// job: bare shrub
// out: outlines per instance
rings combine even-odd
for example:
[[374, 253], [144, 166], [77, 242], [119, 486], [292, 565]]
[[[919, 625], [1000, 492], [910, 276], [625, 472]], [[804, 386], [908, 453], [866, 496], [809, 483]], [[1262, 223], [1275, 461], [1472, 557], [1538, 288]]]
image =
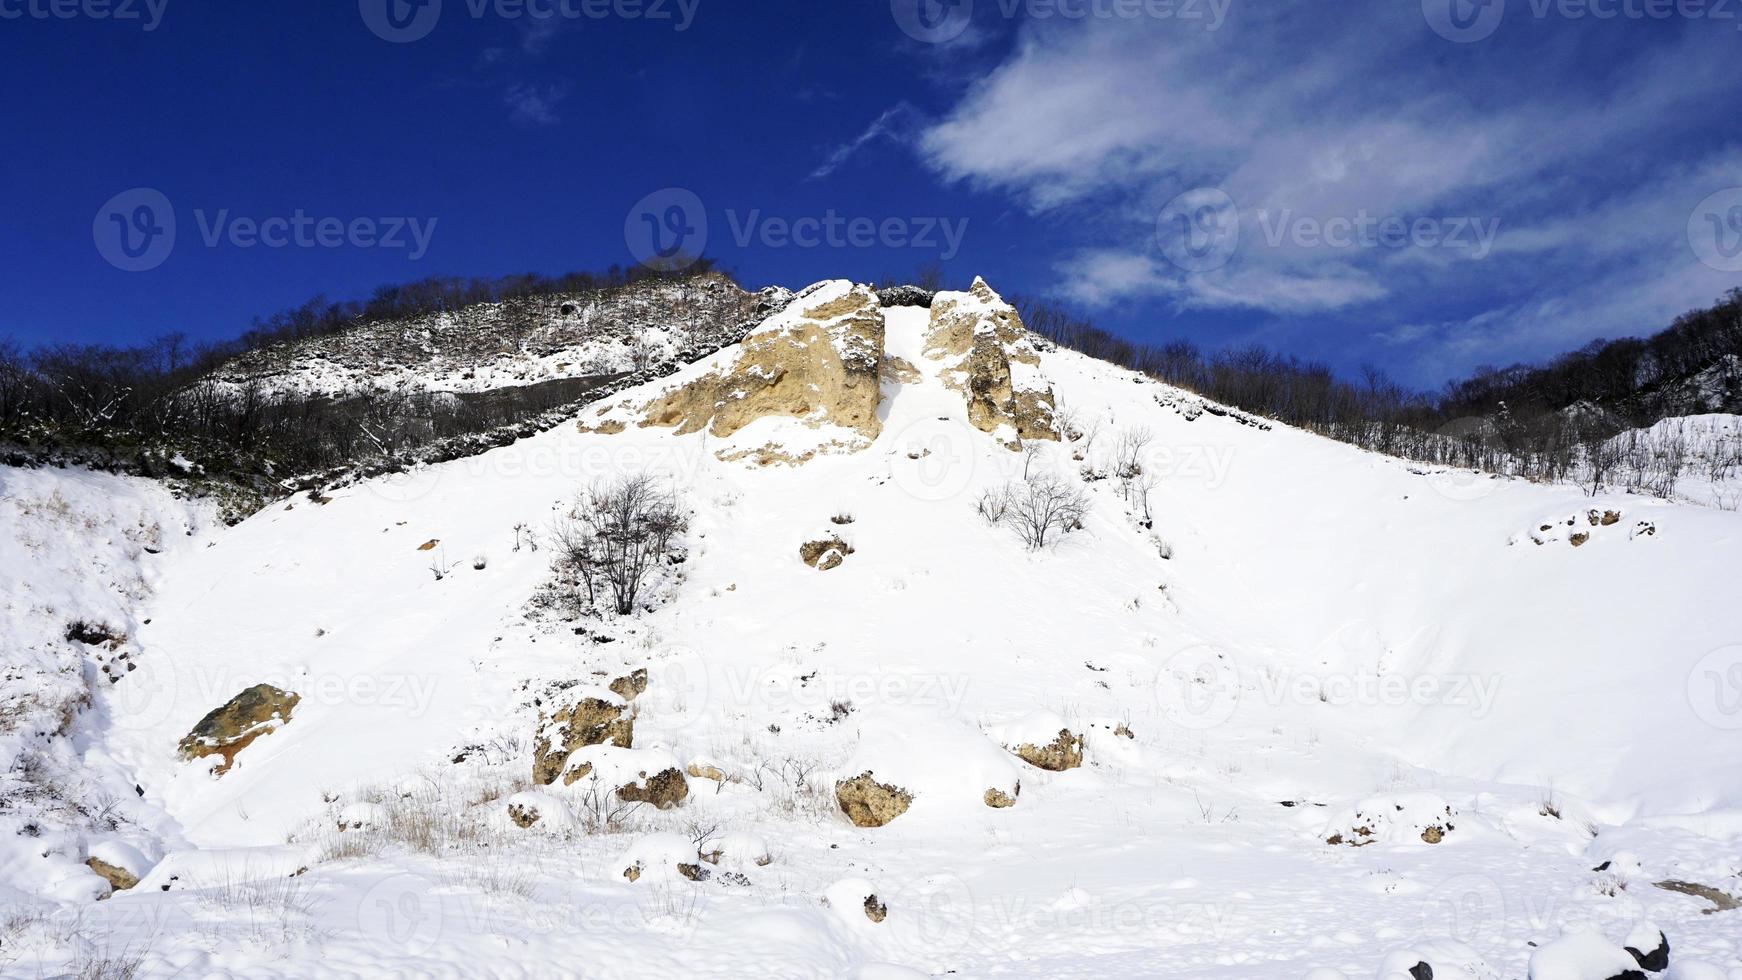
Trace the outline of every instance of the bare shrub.
[[1063, 535], [1079, 528], [1090, 507], [1090, 501], [1083, 490], [1050, 473], [1041, 473], [1031, 480], [1009, 484], [998, 491], [990, 491], [981, 498], [979, 510], [989, 523], [1011, 527], [1031, 551], [1043, 550]]
[[608, 608], [618, 615], [632, 615], [652, 573], [665, 562], [682, 560], [677, 538], [688, 529], [688, 522], [673, 494], [654, 477], [643, 473], [611, 482], [599, 481], [586, 491], [566, 517], [558, 521], [552, 531], [560, 568], [578, 577], [589, 609]]

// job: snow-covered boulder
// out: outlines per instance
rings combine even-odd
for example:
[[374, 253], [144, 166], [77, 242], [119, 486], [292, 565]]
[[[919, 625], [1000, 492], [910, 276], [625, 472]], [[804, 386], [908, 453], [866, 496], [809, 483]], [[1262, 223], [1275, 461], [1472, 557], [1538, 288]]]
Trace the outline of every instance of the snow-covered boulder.
[[954, 722], [923, 722], [899, 726], [880, 726], [868, 730], [843, 771], [855, 774], [837, 783], [837, 799], [843, 812], [859, 827], [881, 827], [914, 806], [940, 814], [964, 812], [983, 807], [1001, 808], [1014, 802], [1020, 794], [1020, 770], [1005, 751], [974, 728]]
[[566, 787], [579, 783], [588, 787], [604, 787], [626, 802], [650, 803], [660, 810], [672, 809], [680, 805], [688, 795], [687, 781], [674, 755], [661, 749], [625, 749], [610, 745], [594, 745], [581, 748], [570, 756], [563, 770], [562, 781]]
[[1638, 921], [1621, 943], [1624, 949], [1647, 973], [1661, 973], [1668, 969], [1670, 961], [1670, 947], [1667, 937], [1656, 924], [1647, 920]]
[[1070, 729], [1062, 717], [1051, 711], [1038, 710], [1011, 722], [990, 726], [987, 732], [1011, 752], [1029, 764], [1047, 771], [1060, 772], [1081, 767], [1084, 757], [1084, 738]]
[[821, 901], [852, 931], [861, 931], [885, 921], [889, 913], [887, 905], [878, 895], [874, 886], [867, 880], [860, 878], [847, 878], [837, 882], [826, 889]]
[[85, 864], [94, 873], [109, 883], [111, 891], [123, 891], [135, 887], [149, 872], [154, 863], [132, 845], [117, 839], [110, 839], [91, 846]]
[[704, 880], [710, 876], [699, 858], [695, 844], [689, 838], [676, 834], [663, 833], [647, 835], [635, 841], [618, 859], [613, 866], [621, 869], [622, 878], [635, 883], [653, 883]]
[[1609, 941], [1600, 933], [1590, 929], [1574, 929], [1566, 931], [1561, 938], [1542, 947], [1533, 953], [1529, 962], [1528, 980], [1647, 980], [1639, 964], [1627, 951]]
[[1501, 975], [1484, 961], [1474, 950], [1460, 942], [1442, 939], [1419, 942], [1408, 948], [1396, 951], [1385, 958], [1377, 975], [1378, 980], [1485, 980], [1500, 980]]
[[765, 867], [773, 862], [772, 851], [766, 839], [757, 834], [746, 832], [730, 832], [704, 841], [699, 850], [700, 857], [707, 862], [728, 870], [745, 871], [751, 868]]
[[514, 793], [503, 801], [503, 813], [512, 824], [523, 829], [536, 829], [546, 832], [560, 832], [573, 826], [574, 817], [567, 804], [553, 793], [534, 790]]
[[626, 749], [633, 747], [633, 717], [624, 698], [608, 689], [578, 684], [552, 693], [540, 706], [539, 723], [533, 739], [533, 782], [538, 785], [550, 785], [563, 773], [565, 764], [573, 752], [583, 747], [607, 744]]

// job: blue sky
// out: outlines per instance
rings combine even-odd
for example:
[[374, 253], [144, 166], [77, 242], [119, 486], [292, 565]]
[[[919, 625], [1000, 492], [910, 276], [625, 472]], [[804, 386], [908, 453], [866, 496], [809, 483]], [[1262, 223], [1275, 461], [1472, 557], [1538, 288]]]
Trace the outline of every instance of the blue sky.
[[[360, 299], [378, 285], [436, 274], [481, 275], [607, 267], [683, 232], [752, 285], [901, 274], [938, 260], [955, 279], [981, 274], [1003, 291], [1057, 296], [1134, 340], [1192, 339], [1209, 348], [1254, 341], [1350, 370], [1370, 362], [1415, 385], [1436, 385], [1479, 364], [1544, 358], [1599, 337], [1647, 333], [1742, 282], [1742, 0], [1279, 0], [834, 0], [822, 3], [679, 0], [346, 0], [293, 4], [126, 0], [0, 0], [0, 134], [0, 333], [27, 343], [140, 340], [173, 330], [215, 339], [314, 294]], [[173, 248], [129, 256], [116, 245], [165, 243], [161, 210], [175, 223]]]

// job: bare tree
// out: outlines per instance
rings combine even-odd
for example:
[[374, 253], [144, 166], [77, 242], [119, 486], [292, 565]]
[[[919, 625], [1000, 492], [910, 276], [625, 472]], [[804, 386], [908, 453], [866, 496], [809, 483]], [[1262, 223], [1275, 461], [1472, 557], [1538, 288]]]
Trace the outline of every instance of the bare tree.
[[[1050, 473], [1042, 473], [1034, 479], [1005, 487], [997, 501], [1001, 508], [994, 522], [1009, 525], [1031, 551], [1042, 550], [1066, 533], [1080, 528], [1090, 506], [1089, 498], [1081, 489]], [[986, 498], [982, 499], [982, 514], [986, 514]]]
[[557, 522], [552, 532], [559, 566], [574, 572], [585, 590], [588, 607], [598, 608], [605, 603], [618, 615], [632, 615], [653, 570], [678, 554], [677, 537], [687, 530], [687, 520], [673, 494], [654, 477], [642, 473], [612, 482], [599, 481], [583, 494], [567, 518]]

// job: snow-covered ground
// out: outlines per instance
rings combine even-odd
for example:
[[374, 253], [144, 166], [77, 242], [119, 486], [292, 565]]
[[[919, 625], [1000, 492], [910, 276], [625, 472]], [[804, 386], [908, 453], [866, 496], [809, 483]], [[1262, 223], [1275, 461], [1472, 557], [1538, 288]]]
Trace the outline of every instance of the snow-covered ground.
[[[925, 310], [887, 310], [886, 346], [919, 376], [886, 376], [879, 438], [866, 450], [766, 468], [719, 460], [717, 439], [633, 425], [613, 435], [565, 426], [492, 453], [269, 508], [241, 525], [135, 561], [151, 584], [100, 614], [125, 632], [140, 668], [96, 692], [75, 744], [82, 766], [138, 782], [117, 830], [70, 829], [49, 841], [6, 825], [0, 972], [47, 977], [107, 958], [139, 966], [138, 976], [926, 976], [1267, 978], [1400, 976], [1422, 956], [1481, 977], [1523, 977], [1535, 948], [1594, 927], [1611, 952], [1646, 919], [1666, 934], [1677, 959], [1742, 977], [1742, 913], [1656, 883], [1683, 882], [1742, 897], [1742, 605], [1735, 601], [1742, 514], [1643, 498], [1434, 473], [1299, 432], [1199, 410], [1192, 396], [1067, 351], [1043, 351], [1040, 368], [1079, 437], [1024, 458], [968, 424], [964, 401], [924, 355]], [[573, 620], [551, 596], [550, 526], [595, 477], [661, 472], [693, 512], [686, 560], [652, 612], [618, 623]], [[601, 686], [644, 666], [631, 750], [594, 751], [602, 766], [712, 768], [727, 780], [693, 776], [681, 807], [614, 812], [587, 784], [528, 787], [538, 699], [554, 682]], [[1055, 469], [1094, 500], [1083, 528], [1038, 554], [975, 514], [981, 492], [1021, 477], [1024, 466]], [[177, 742], [209, 711], [259, 682], [301, 695], [292, 720], [247, 748], [222, 778], [176, 757]], [[913, 807], [886, 827], [855, 828], [836, 807], [834, 783], [869, 770], [914, 792]], [[28, 527], [7, 524], [8, 660], [46, 635], [14, 592], [42, 574], [12, 558]], [[1144, 429], [1154, 524], [1143, 528], [1112, 471], [1122, 437]], [[1065, 727], [1084, 737], [1083, 767], [1049, 773], [1004, 750]], [[141, 883], [100, 903], [101, 880], [78, 869], [97, 850], [138, 863]], [[6, 496], [94, 484], [90, 475], [7, 472]], [[839, 534], [853, 552], [829, 572], [802, 563], [800, 545]], [[699, 882], [674, 870], [697, 852], [723, 852]], [[1013, 807], [988, 807], [984, 791], [1020, 783]], [[714, 357], [652, 387], [663, 390], [717, 368]], [[544, 816], [528, 829], [509, 817], [531, 806]], [[46, 538], [34, 554], [90, 545]]]

